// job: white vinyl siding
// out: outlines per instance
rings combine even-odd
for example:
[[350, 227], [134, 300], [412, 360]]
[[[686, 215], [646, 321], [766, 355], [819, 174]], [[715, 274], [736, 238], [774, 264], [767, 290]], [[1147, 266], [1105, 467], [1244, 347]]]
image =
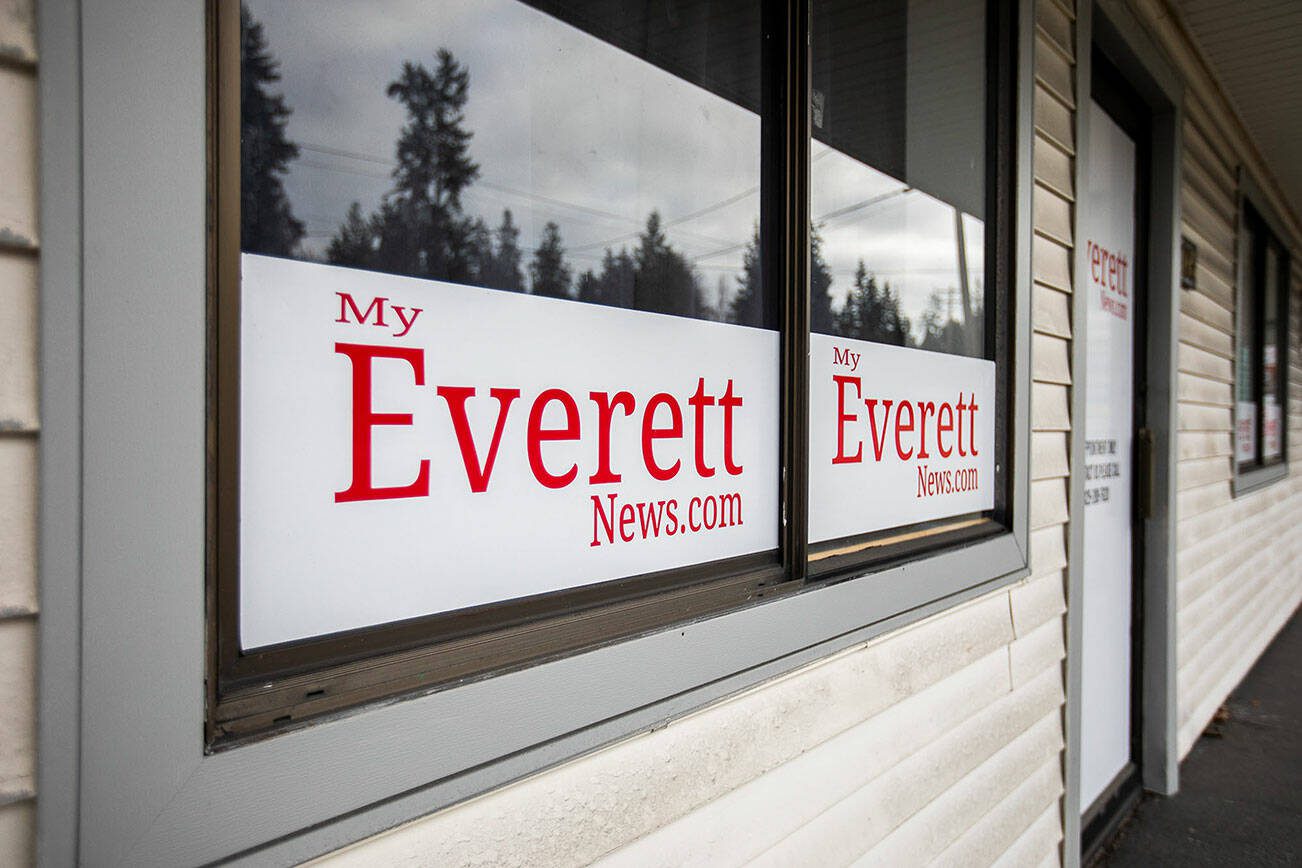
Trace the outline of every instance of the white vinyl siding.
[[21, 866], [33, 861], [35, 776], [36, 572], [37, 349], [36, 60], [32, 4], [26, 0], [0, 2], [0, 331], [0, 865]]
[[[1195, 87], [1186, 95], [1181, 200], [1183, 233], [1198, 245], [1197, 289], [1181, 292], [1177, 500], [1178, 598], [1177, 631], [1179, 756], [1185, 756], [1219, 707], [1302, 600], [1302, 527], [1297, 518], [1302, 505], [1302, 482], [1295, 474], [1262, 490], [1234, 498], [1232, 454], [1237, 211], [1236, 168], [1243, 158], [1222, 128], [1223, 114], [1210, 108], [1206, 92]], [[1292, 294], [1289, 443], [1298, 445], [1302, 373], [1298, 356], [1298, 290], [1302, 283], [1294, 255]]]
[[[322, 861], [339, 865], [387, 863], [434, 865], [582, 865], [604, 859], [608, 865], [667, 864], [810, 864], [884, 858], [906, 842], [939, 858], [960, 839], [996, 856], [1014, 846], [1061, 793], [1058, 755], [1061, 745], [1061, 640], [1045, 642], [1037, 633], [1046, 625], [1061, 637], [1062, 597], [1060, 579], [1052, 577], [1016, 585], [824, 660], [667, 725], [331, 855]], [[1016, 818], [1006, 816], [1007, 801], [1037, 803]], [[1046, 764], [1054, 769], [1054, 781], [1043, 781]]]

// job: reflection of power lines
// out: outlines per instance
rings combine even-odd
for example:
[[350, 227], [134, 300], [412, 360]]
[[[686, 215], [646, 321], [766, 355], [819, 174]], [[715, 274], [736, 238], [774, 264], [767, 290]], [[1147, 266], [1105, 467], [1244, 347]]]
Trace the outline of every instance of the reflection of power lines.
[[[956, 271], [952, 266], [942, 267], [915, 267], [903, 266], [896, 268], [887, 269], [873, 268], [868, 271], [869, 275], [878, 277], [894, 275], [916, 275], [944, 274], [952, 277]], [[829, 273], [839, 276], [852, 276], [858, 268], [830, 268]]]
[[[736, 264], [706, 264], [693, 262], [693, 267], [705, 271], [716, 271], [730, 273], [735, 273], [739, 270]], [[583, 263], [602, 264], [605, 257], [589, 252], [574, 254], [566, 250], [566, 257]]]
[[[572, 211], [639, 227], [639, 229], [623, 236], [624, 240], [636, 238], [640, 233], [642, 222], [634, 218], [479, 178], [465, 193], [472, 196], [481, 192], [476, 188], [482, 188], [506, 195], [518, 197], [540, 205]], [[394, 161], [367, 154], [314, 144], [298, 143], [301, 149], [326, 155], [352, 159], [387, 167], [391, 169], [397, 166]], [[296, 164], [309, 168], [386, 180], [392, 177], [391, 173], [329, 164], [309, 159], [299, 159]], [[684, 222], [739, 201], [756, 191], [757, 187], [714, 205], [675, 219], [674, 223]], [[725, 243], [720, 239], [681, 229], [682, 234], [691, 237], [698, 243], [712, 245]], [[599, 245], [587, 244], [574, 248], [570, 253], [609, 246], [609, 242]], [[563, 217], [565, 212], [552, 210], [551, 212]], [[318, 232], [309, 232], [308, 236], [317, 236]], [[671, 225], [667, 220], [664, 225]]]
[[[567, 254], [578, 259], [600, 261], [600, 257], [584, 256], [589, 252], [600, 251], [637, 239], [645, 228], [639, 219], [479, 178], [475, 182], [475, 186], [556, 209], [563, 209], [631, 225], [638, 228], [601, 241], [578, 245], [567, 250]], [[683, 229], [681, 225], [726, 208], [757, 194], [761, 187], [757, 184], [725, 198], [687, 213], [662, 220], [661, 225], [664, 229], [677, 228], [677, 234], [693, 239], [698, 243], [724, 246], [688, 257], [694, 266], [706, 269], [729, 269], [734, 266], [710, 265], [702, 261], [734, 253], [746, 247], [750, 240], [731, 243]], [[380, 171], [335, 165], [309, 159], [299, 159], [296, 164], [309, 168], [386, 180], [391, 179], [395, 161], [369, 154], [319, 144], [299, 142], [298, 146], [303, 150], [323, 155], [349, 159], [384, 167], [389, 171]], [[913, 187], [905, 186], [847, 205], [814, 218], [813, 225], [818, 228], [913, 191]], [[812, 156], [811, 165], [838, 152], [830, 147]], [[325, 230], [314, 230], [306, 233], [308, 237], [329, 237], [332, 233]], [[473, 195], [475, 187], [466, 191]]]
[[[822, 228], [830, 222], [853, 213], [857, 213], [893, 198], [911, 192], [912, 188], [908, 186], [860, 201], [817, 217], [812, 221], [815, 228]], [[713, 258], [734, 252], [745, 247], [749, 241], [730, 245], [726, 247], [693, 257], [692, 260], [695, 265], [699, 260]], [[829, 149], [820, 153], [815, 159], [834, 152]]]
[[[722, 209], [758, 193], [759, 186], [755, 185], [723, 200], [684, 215], [668, 219], [662, 220], [661, 227], [665, 229], [674, 227]], [[642, 234], [641, 230], [620, 235], [604, 241], [591, 243], [574, 248], [575, 251], [600, 250], [637, 239]], [[679, 229], [682, 234], [693, 234], [685, 230]], [[745, 247], [745, 241], [734, 248]], [[712, 256], [716, 254], [704, 254], [699, 258]], [[717, 239], [711, 243], [723, 243]]]
[[[722, 200], [692, 212], [664, 220], [661, 225], [665, 228], [674, 227], [722, 209], [759, 192], [761, 186], [757, 184]], [[575, 251], [600, 250], [638, 238], [641, 232], [635, 232], [622, 235], [600, 242], [579, 246]], [[731, 244], [725, 248], [691, 257], [693, 262], [733, 252], [745, 247], [748, 241], [744, 241], [736, 244]], [[814, 156], [810, 162], [810, 166], [835, 152], [831, 149], [827, 149]], [[686, 230], [678, 230], [687, 235]]]
[[735, 252], [747, 246], [750, 242], [750, 240], [730, 245], [726, 247], [691, 257], [693, 264], [699, 267], [708, 267], [700, 264], [700, 260], [713, 258]]
[[[637, 222], [626, 216], [516, 188], [480, 178], [474, 183], [485, 188], [506, 194], [517, 196], [536, 202], [581, 212], [591, 215], [621, 222]], [[397, 166], [394, 161], [359, 153], [317, 145], [298, 143], [301, 149], [333, 156], [349, 158], [385, 166], [391, 169]], [[388, 180], [392, 177], [391, 172], [378, 172], [332, 165], [309, 160], [298, 160], [299, 164], [308, 167]]]
[[851, 214], [856, 213], [894, 198], [912, 192], [912, 187], [906, 185], [900, 188], [877, 195], [826, 213], [814, 219], [814, 226], [821, 228], [831, 222]]
[[345, 157], [365, 162], [370, 162], [392, 168], [396, 163], [389, 159], [352, 151], [316, 144], [298, 142], [297, 144], [300, 149], [333, 156]]

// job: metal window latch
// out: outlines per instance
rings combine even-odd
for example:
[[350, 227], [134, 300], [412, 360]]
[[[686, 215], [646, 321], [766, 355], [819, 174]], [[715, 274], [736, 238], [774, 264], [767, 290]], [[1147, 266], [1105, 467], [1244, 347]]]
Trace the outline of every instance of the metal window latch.
[[1140, 519], [1147, 520], [1153, 517], [1155, 510], [1156, 486], [1156, 458], [1155, 439], [1152, 430], [1145, 427], [1137, 431], [1136, 468], [1137, 497], [1136, 502]]

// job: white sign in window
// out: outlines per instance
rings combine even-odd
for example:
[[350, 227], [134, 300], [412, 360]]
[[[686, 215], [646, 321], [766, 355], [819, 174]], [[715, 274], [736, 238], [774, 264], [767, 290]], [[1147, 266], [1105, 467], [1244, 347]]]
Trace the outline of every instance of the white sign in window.
[[241, 506], [240, 621], [242, 646], [252, 648], [773, 549], [778, 531], [778, 336], [773, 331], [245, 254], [242, 258]]
[[811, 335], [810, 478], [810, 541], [819, 542], [993, 508], [995, 484], [994, 440], [995, 363], [985, 360], [815, 334]]

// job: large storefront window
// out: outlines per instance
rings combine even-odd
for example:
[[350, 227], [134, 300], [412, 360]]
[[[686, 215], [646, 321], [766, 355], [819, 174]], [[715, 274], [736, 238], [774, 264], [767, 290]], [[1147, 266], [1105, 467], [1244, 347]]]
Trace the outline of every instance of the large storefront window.
[[[514, 0], [460, 6], [431, 3], [420, 16], [404, 15], [400, 4], [368, 8], [366, 18], [402, 22], [358, 48], [354, 21], [304, 5], [254, 2], [243, 15], [242, 358], [240, 646], [245, 650], [776, 549], [778, 341], [772, 331], [739, 324], [733, 310], [768, 309], [759, 271], [761, 22], [755, 4], [699, 1], [675, 16], [611, 17], [609, 4], [557, 3], [549, 14]], [[281, 181], [259, 154], [294, 152]], [[273, 59], [268, 32], [298, 35], [280, 42]]]
[[[815, 3], [812, 9], [724, 0], [624, 5], [586, 0], [311, 5], [254, 0], [219, 13], [219, 109], [214, 520], [216, 691], [208, 735], [217, 744], [388, 695], [457, 682], [800, 589], [810, 580], [961, 544], [1007, 529], [1008, 343], [1008, 170], [991, 157], [1008, 125], [1008, 43], [983, 2]], [[812, 64], [801, 67], [792, 36], [808, 27]]]

